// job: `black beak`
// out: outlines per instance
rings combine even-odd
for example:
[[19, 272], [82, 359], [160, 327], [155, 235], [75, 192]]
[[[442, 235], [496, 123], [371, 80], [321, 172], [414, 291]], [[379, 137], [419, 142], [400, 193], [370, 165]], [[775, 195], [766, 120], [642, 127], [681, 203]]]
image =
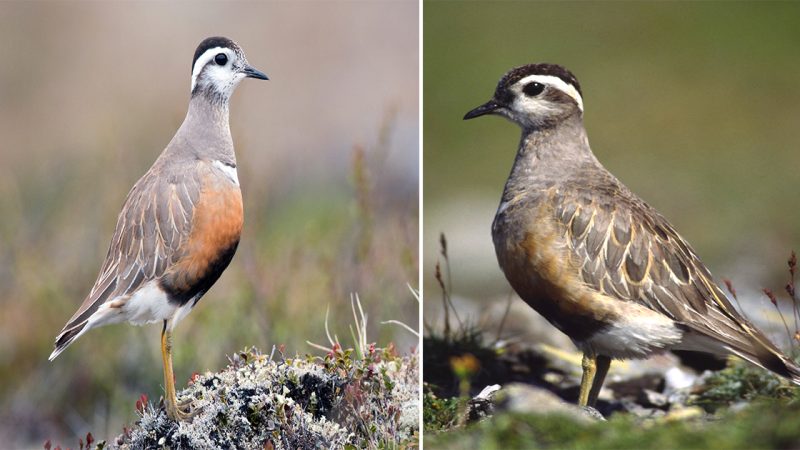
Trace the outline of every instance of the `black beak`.
[[494, 113], [495, 111], [503, 106], [499, 103], [493, 99], [480, 106], [468, 112], [462, 119], [466, 120], [472, 119], [481, 116]]
[[247, 77], [259, 79], [264, 80], [269, 80], [266, 74], [248, 65], [247, 64], [242, 71]]

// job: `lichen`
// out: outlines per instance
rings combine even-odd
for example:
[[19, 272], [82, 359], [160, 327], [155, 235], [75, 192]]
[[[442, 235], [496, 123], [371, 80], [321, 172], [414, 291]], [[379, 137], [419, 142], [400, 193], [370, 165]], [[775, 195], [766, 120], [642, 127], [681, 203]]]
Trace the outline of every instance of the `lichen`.
[[124, 449], [157, 448], [246, 448], [303, 449], [358, 447], [400, 447], [416, 445], [418, 438], [418, 356], [398, 357], [388, 350], [374, 349], [363, 359], [351, 359], [351, 351], [338, 349], [323, 357], [287, 358], [266, 356], [254, 350], [247, 350], [235, 356], [223, 371], [196, 376], [189, 386], [179, 394], [179, 399], [192, 398], [199, 411], [191, 421], [178, 423], [168, 419], [163, 407], [150, 403], [143, 407], [139, 421], [116, 439], [114, 447]]

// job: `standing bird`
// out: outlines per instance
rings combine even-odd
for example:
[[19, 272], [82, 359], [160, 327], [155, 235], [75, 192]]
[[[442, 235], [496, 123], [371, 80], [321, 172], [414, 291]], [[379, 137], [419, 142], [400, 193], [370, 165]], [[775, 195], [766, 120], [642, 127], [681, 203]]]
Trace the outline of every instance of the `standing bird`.
[[800, 369], [734, 308], [690, 246], [658, 212], [633, 193], [600, 164], [591, 151], [583, 121], [583, 103], [580, 85], [573, 74], [558, 64], [533, 64], [512, 69], [502, 77], [491, 100], [467, 113], [464, 120], [490, 114], [502, 116], [522, 127], [521, 141], [492, 226], [492, 236], [500, 268], [520, 297], [572, 340], [583, 353], [579, 405], [594, 406], [612, 358], [645, 358], [668, 349], [694, 350], [721, 355], [733, 354], [800, 384]]
[[131, 190], [120, 213], [108, 252], [98, 277], [90, 293], [56, 338], [54, 352], [48, 357], [51, 361], [76, 339], [92, 328], [112, 323], [127, 322], [138, 325], [162, 321], [161, 347], [164, 369], [166, 413], [174, 420], [184, 420], [194, 416], [190, 405], [177, 403], [171, 357], [171, 335], [177, 323], [185, 317], [220, 276], [231, 260], [237, 248], [243, 223], [243, 207], [229, 122], [229, 100], [237, 85], [246, 77], [268, 80], [266, 75], [250, 66], [241, 48], [232, 40], [222, 37], [211, 37], [202, 41], [194, 53], [191, 81], [191, 96], [187, 116], [173, 138], [152, 166], [137, 182]]

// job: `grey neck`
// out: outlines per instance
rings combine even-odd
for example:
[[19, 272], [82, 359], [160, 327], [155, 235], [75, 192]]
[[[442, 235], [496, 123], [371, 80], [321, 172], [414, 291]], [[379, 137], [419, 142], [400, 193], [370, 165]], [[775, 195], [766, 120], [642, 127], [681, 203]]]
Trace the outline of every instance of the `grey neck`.
[[586, 165], [600, 165], [590, 148], [582, 119], [582, 115], [578, 113], [569, 117], [552, 127], [534, 129], [530, 128], [523, 128], [520, 144], [510, 176], [506, 184], [503, 199], [508, 200], [525, 191], [545, 188], [572, 175], [576, 169]]
[[229, 111], [228, 102], [218, 102], [201, 95], [192, 95], [186, 117], [166, 151], [176, 153], [181, 156], [207, 160], [218, 160], [234, 167], [236, 162], [229, 123]]

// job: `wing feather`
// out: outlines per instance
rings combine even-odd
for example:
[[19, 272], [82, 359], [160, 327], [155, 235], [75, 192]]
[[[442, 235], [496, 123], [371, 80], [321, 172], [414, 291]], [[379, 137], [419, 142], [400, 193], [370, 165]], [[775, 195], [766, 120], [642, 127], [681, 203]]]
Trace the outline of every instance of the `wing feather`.
[[95, 285], [79, 309], [67, 323], [62, 332], [81, 326], [104, 303], [128, 296], [148, 281], [158, 278], [176, 261], [181, 258], [181, 243], [185, 241], [191, 230], [193, 205], [200, 196], [200, 183], [188, 176], [165, 177], [151, 170], [136, 183], [128, 195], [116, 226], [107, 255]]
[[[602, 189], [606, 202], [598, 200], [597, 191], [580, 190], [583, 183], [575, 183], [572, 192], [553, 192], [550, 198], [553, 203], [554, 218], [563, 226], [567, 244], [573, 252], [583, 282], [594, 289], [619, 300], [635, 302], [666, 315], [676, 321], [742, 349], [752, 349], [751, 337], [760, 340], [763, 336], [735, 309], [691, 248], [662, 216], [616, 181], [610, 178]], [[764, 338], [766, 347], [775, 348]]]

